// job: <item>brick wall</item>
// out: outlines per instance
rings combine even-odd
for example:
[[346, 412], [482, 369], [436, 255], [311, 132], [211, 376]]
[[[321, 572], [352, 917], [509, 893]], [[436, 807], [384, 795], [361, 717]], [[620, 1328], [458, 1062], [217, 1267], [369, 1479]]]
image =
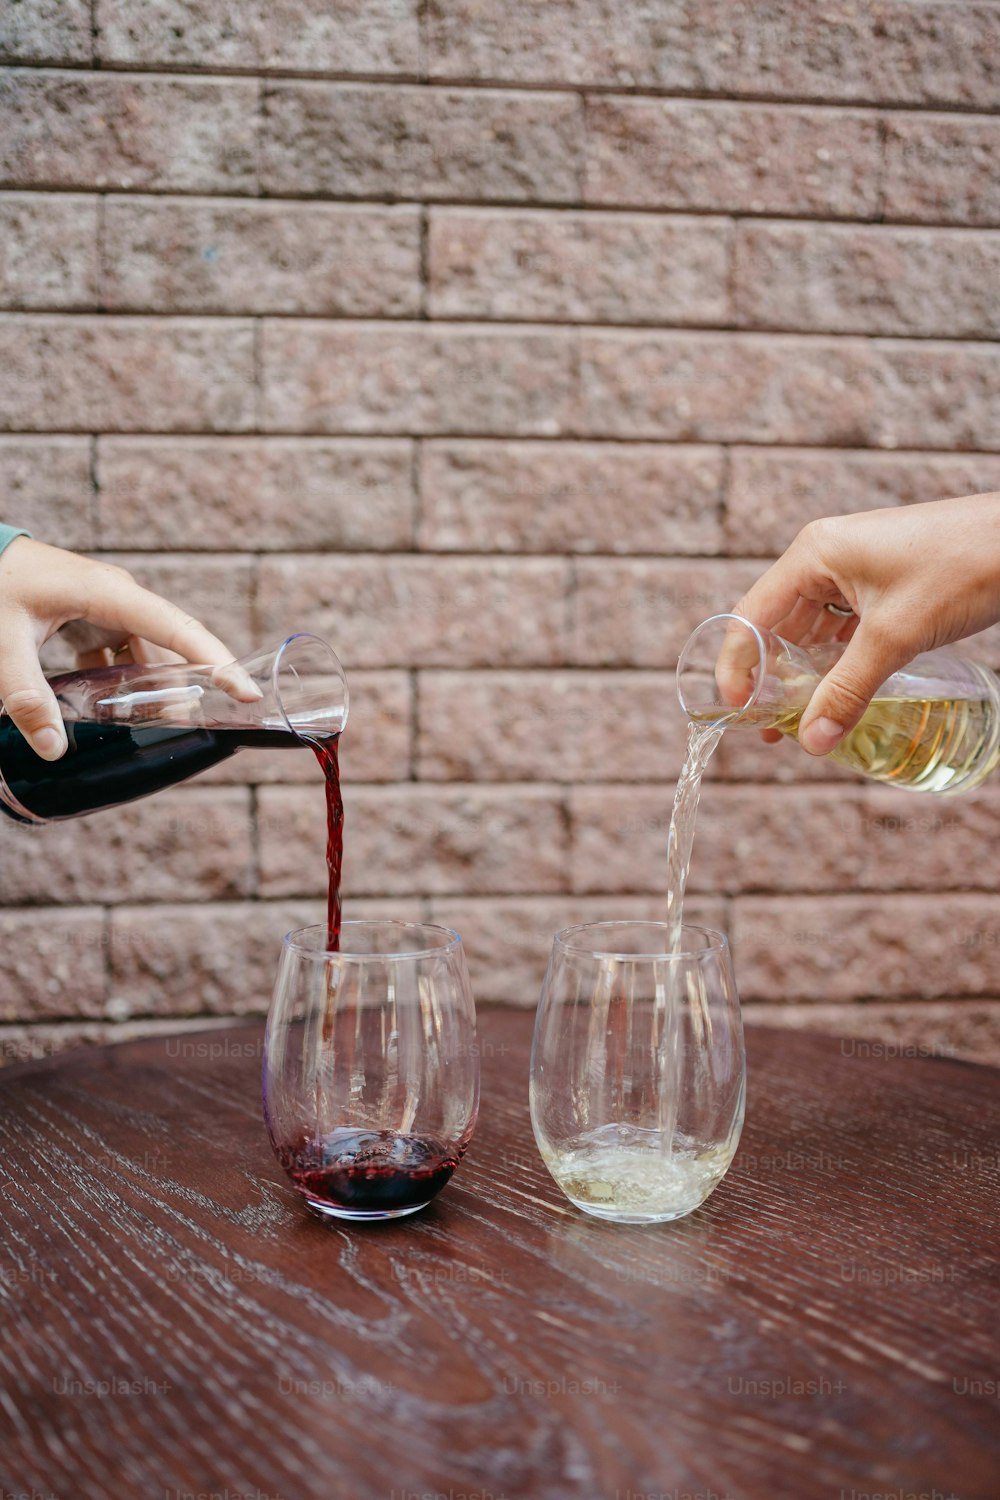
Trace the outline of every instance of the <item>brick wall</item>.
[[[349, 909], [426, 915], [463, 929], [480, 998], [534, 1004], [552, 930], [574, 919], [662, 912], [665, 828], [683, 740], [670, 672], [683, 636], [700, 617], [727, 607], [807, 518], [1000, 486], [1000, 6], [963, 0], [659, 0], [638, 6], [617, 0], [339, 0], [244, 0], [9, 0], [0, 12], [0, 511], [48, 540], [111, 556], [209, 622], [238, 652], [306, 627], [333, 641], [351, 674], [354, 706], [344, 749]], [[795, 751], [733, 734], [713, 764], [697, 843], [692, 908], [734, 933], [741, 988], [753, 1016], [1000, 1056], [1000, 784], [959, 803], [918, 800], [860, 783]], [[194, 784], [86, 822], [2, 833], [3, 1054], [265, 1009], [280, 934], [322, 910], [321, 796], [310, 757], [247, 754]], [[995, 630], [979, 649], [1000, 663]]]

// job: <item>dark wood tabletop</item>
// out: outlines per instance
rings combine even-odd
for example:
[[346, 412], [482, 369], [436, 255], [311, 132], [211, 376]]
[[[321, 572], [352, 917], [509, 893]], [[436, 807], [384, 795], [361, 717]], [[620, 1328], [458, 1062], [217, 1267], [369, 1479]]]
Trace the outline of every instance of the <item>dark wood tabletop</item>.
[[274, 1160], [260, 1120], [260, 1025], [122, 1044], [0, 1074], [0, 1168], [2, 1183], [0, 1494], [69, 1500], [425, 1500], [566, 1500], [841, 1500], [1000, 1497], [1000, 1072], [942, 1059], [875, 1055], [818, 1035], [750, 1030], [748, 1123], [732, 1171], [699, 1212], [676, 1224], [633, 1228], [587, 1220], [560, 1195], [536, 1153], [526, 1106], [531, 1017], [520, 1011], [481, 1014], [483, 1100], [479, 1128], [463, 1167], [437, 1200], [414, 1218], [371, 1226], [325, 1226], [308, 1214]]

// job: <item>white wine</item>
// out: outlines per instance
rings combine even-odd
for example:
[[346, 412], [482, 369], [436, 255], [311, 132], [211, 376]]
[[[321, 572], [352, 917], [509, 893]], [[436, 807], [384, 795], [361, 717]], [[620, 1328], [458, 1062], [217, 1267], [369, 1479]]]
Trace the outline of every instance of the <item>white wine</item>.
[[622, 1222], [668, 1221], [688, 1214], [707, 1198], [730, 1166], [736, 1143], [728, 1143], [699, 1152], [679, 1134], [664, 1148], [661, 1132], [636, 1126], [609, 1124], [584, 1135], [557, 1152], [539, 1143], [544, 1162], [562, 1191], [574, 1204], [589, 1214]]
[[[860, 722], [830, 754], [834, 760], [863, 775], [905, 789], [947, 795], [977, 788], [1000, 762], [1000, 674], [945, 648], [921, 653], [881, 683]], [[802, 717], [817, 688], [852, 648], [842, 640], [806, 645], [790, 642], [734, 613], [710, 617], [693, 631], [677, 659], [677, 692], [682, 707], [693, 722], [771, 728], [796, 738]]]
[[667, 888], [666, 919], [669, 930], [667, 942], [668, 951], [674, 952], [679, 946], [683, 919], [683, 903], [691, 857], [702, 780], [706, 767], [722, 736], [725, 725], [690, 722], [686, 758], [677, 784], [667, 839]]
[[[1000, 714], [997, 703], [988, 698], [893, 698], [875, 698], [857, 726], [831, 754], [831, 758], [865, 775], [905, 789], [945, 793], [975, 789], [1000, 762]], [[796, 708], [779, 713], [750, 710], [739, 717], [738, 723], [772, 727], [795, 738], [804, 709]]]

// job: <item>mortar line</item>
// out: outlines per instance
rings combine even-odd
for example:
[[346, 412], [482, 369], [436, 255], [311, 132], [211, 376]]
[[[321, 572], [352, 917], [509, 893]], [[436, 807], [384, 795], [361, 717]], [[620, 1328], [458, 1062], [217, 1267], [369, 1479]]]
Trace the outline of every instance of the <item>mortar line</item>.
[[113, 915], [112, 906], [105, 904], [102, 909], [103, 913], [102, 922], [102, 943], [104, 951], [104, 1002], [103, 1007], [106, 1018], [114, 986], [114, 971], [112, 957], [112, 927]]
[[[210, 192], [174, 186], [156, 188], [146, 184], [131, 188], [117, 183], [109, 191], [128, 198], [151, 197], [253, 203], [262, 200], [304, 205], [317, 204], [348, 207], [417, 207], [428, 200], [434, 207], [492, 210], [518, 210], [524, 212], [629, 214], [637, 216], [679, 216], [720, 219], [734, 211], [722, 205], [650, 203], [636, 200], [579, 203], [575, 198], [473, 197], [451, 194], [427, 200], [389, 192], [341, 194], [320, 189], [301, 188], [295, 192], [265, 193], [219, 184]], [[741, 219], [840, 226], [913, 228], [926, 231], [996, 232], [1000, 227], [1000, 216], [971, 224], [968, 219], [924, 218], [902, 215], [884, 219], [874, 209], [852, 212], [795, 212], [772, 207], [757, 209], [743, 207], [738, 210]], [[100, 190], [90, 182], [71, 184], [41, 181], [2, 189], [4, 193], [59, 195], [82, 195]]]
[[254, 390], [253, 409], [255, 430], [242, 435], [252, 437], [264, 436], [263, 343], [264, 330], [262, 317], [256, 316], [251, 319], [252, 335], [252, 363]]
[[430, 210], [428, 204], [421, 204], [419, 212], [419, 260], [420, 296], [419, 317], [424, 320], [429, 319], [430, 285], [430, 248], [429, 244], [430, 228]]
[[102, 514], [100, 499], [101, 489], [98, 446], [99, 442], [99, 434], [91, 434], [89, 444], [90, 496], [89, 494], [90, 526], [93, 542], [93, 550], [98, 551], [104, 550]]
[[[895, 331], [863, 333], [859, 328], [802, 328], [756, 321], [753, 325], [706, 320], [667, 320], [660, 322], [602, 322], [574, 319], [489, 318], [477, 313], [433, 320], [436, 332], [521, 336], [550, 333], [598, 338], [700, 338], [708, 349], [724, 338], [744, 344], [799, 342], [857, 349], [890, 345], [911, 349], [930, 346], [995, 353], [1000, 342], [999, 334]], [[325, 334], [360, 327], [373, 333], [403, 330], [414, 333], [425, 329], [426, 314], [373, 317], [366, 314], [339, 313], [330, 319], [314, 313], [251, 311], [230, 312], [217, 309], [153, 310], [138, 312], [134, 308], [73, 311], [57, 307], [30, 310], [0, 309], [0, 324], [18, 319], [41, 327], [100, 316], [122, 324], [155, 324], [200, 323], [220, 326], [260, 322], [306, 324]], [[356, 434], [377, 437], [378, 433]]]
[[351, 72], [252, 66], [215, 66], [200, 68], [189, 63], [149, 62], [95, 58], [91, 61], [12, 59], [3, 66], [22, 72], [64, 73], [71, 76], [98, 69], [107, 75], [146, 77], [157, 74], [178, 81], [205, 82], [247, 79], [292, 84], [393, 90], [403, 87], [424, 87], [442, 92], [461, 90], [482, 95], [516, 94], [557, 98], [575, 94], [630, 101], [699, 103], [734, 109], [749, 106], [806, 109], [835, 113], [872, 115], [879, 112], [996, 120], [998, 111], [986, 104], [967, 104], [956, 101], [887, 99], [869, 95], [850, 100], [840, 96], [766, 92], [675, 88], [590, 81], [526, 81], [464, 75], [372, 72]]
[[[726, 443], [721, 448], [721, 462], [718, 493], [716, 503], [717, 519], [720, 541], [724, 543], [727, 535], [730, 517], [730, 509], [732, 494], [733, 461], [732, 454], [732, 444]], [[730, 555], [724, 552], [717, 555], [727, 557]]]
[[[744, 448], [752, 451], [817, 456], [838, 454], [889, 461], [902, 459], [947, 460], [961, 458], [1000, 461], [1000, 449], [958, 447], [930, 448], [905, 443], [891, 448], [768, 439], [762, 442], [744, 438], [672, 438], [659, 435], [624, 437], [605, 434], [564, 434], [548, 435], [487, 432], [369, 432], [268, 430], [263, 432], [163, 429], [118, 431], [102, 430], [100, 437], [127, 444], [159, 437], [195, 445], [216, 443], [237, 444], [248, 440], [286, 443], [366, 445], [438, 442], [461, 445], [469, 443], [534, 447], [553, 445], [628, 449], [639, 446], [653, 446], [661, 450]], [[41, 444], [53, 439], [82, 439], [90, 436], [90, 429], [50, 428], [11, 428], [0, 431], [0, 442], [29, 439]], [[433, 554], [443, 556], [470, 555], [508, 556], [513, 554], [463, 549]], [[662, 553], [577, 554], [582, 557], [603, 556], [662, 558]], [[679, 560], [716, 557], [724, 554], [677, 554]], [[238, 551], [247, 549], [217, 548], [213, 549], [179, 549], [193, 552]], [[268, 549], [267, 555], [276, 555], [297, 550], [293, 548]], [[346, 549], [383, 555], [379, 549]], [[544, 556], [544, 553], [520, 553], [519, 556]], [[748, 558], [768, 554], [742, 554]]]
[[95, 246], [97, 281], [97, 310], [102, 313], [107, 311], [109, 271], [107, 260], [107, 195], [102, 192], [97, 194], [95, 206]]
[[875, 184], [875, 199], [874, 216], [877, 221], [884, 222], [886, 200], [889, 151], [889, 121], [884, 113], [879, 115], [876, 126], [877, 138], [879, 147], [877, 169]]
[[255, 156], [254, 173], [256, 184], [256, 197], [262, 198], [267, 196], [264, 187], [264, 175], [263, 168], [265, 145], [267, 103], [265, 78], [261, 76], [258, 81], [254, 138], [255, 146]]
[[409, 550], [412, 553], [422, 553], [421, 537], [424, 512], [422, 484], [423, 484], [423, 469], [425, 457], [423, 439], [417, 436], [412, 439], [409, 470], [411, 501], [411, 518], [412, 538]]
[[261, 896], [261, 847], [259, 819], [258, 787], [256, 783], [248, 785], [249, 801], [252, 889], [251, 898], [254, 903], [260, 902]]
[[421, 83], [428, 84], [430, 80], [429, 0], [418, 0], [417, 13], [417, 43], [418, 47], [417, 68], [418, 77]]
[[414, 784], [418, 779], [419, 737], [420, 717], [422, 710], [420, 690], [420, 672], [414, 667], [409, 669], [410, 728], [408, 754], [409, 758], [408, 781]]

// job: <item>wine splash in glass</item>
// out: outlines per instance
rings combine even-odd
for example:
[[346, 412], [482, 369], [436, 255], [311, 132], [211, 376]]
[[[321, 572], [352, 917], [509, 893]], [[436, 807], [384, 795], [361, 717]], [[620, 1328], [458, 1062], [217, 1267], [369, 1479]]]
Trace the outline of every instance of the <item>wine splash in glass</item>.
[[266, 1032], [263, 1076], [265, 1121], [276, 1155], [299, 1193], [316, 1213], [327, 1219], [378, 1220], [410, 1213], [426, 1205], [451, 1178], [472, 1136], [478, 1108], [478, 1054], [474, 1005], [460, 935], [430, 924], [351, 920], [342, 922], [339, 949], [331, 951], [325, 923], [288, 934], [284, 941]]

